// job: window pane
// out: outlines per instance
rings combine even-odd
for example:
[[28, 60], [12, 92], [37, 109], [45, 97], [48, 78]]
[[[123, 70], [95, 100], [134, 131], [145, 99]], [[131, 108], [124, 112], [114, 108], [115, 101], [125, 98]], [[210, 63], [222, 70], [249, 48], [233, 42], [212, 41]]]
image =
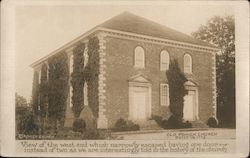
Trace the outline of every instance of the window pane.
[[160, 87], [160, 96], [161, 106], [168, 106], [169, 104], [169, 91], [168, 93], [169, 89], [168, 91], [168, 85], [166, 84], [161, 84]]
[[138, 67], [143, 68], [144, 66], [144, 51], [142, 47], [136, 47], [135, 50], [135, 67]]
[[189, 54], [185, 54], [184, 57], [184, 72], [187, 73], [192, 73], [192, 59], [190, 55]]
[[168, 70], [169, 66], [169, 55], [167, 51], [165, 50], [164, 49], [161, 53], [160, 58], [160, 70], [163, 71], [164, 71]]

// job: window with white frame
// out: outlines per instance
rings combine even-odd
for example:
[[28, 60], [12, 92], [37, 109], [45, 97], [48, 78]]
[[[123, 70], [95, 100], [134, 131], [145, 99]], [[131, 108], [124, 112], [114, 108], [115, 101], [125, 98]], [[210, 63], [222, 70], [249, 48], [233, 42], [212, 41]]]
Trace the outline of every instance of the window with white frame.
[[84, 85], [84, 106], [88, 106], [88, 85], [86, 82]]
[[49, 67], [47, 63], [46, 67], [47, 66], [46, 70], [47, 76], [47, 81], [49, 81]]
[[135, 56], [135, 65], [134, 66], [138, 68], [144, 68], [145, 64], [145, 60], [144, 49], [142, 47], [138, 46], [135, 48], [135, 52], [133, 53], [135, 53], [134, 58]]
[[160, 55], [160, 71], [165, 71], [169, 69], [169, 53], [165, 50], [163, 50]]
[[192, 58], [189, 54], [185, 54], [184, 57], [184, 73], [192, 74]]
[[38, 94], [38, 104], [37, 108], [39, 109], [36, 109], [40, 111], [41, 110], [40, 103], [41, 99], [40, 101], [41, 97], [40, 99], [40, 94]]
[[160, 84], [160, 102], [161, 106], [169, 106], [169, 88], [168, 84]]
[[84, 66], [85, 68], [88, 62], [89, 57], [88, 54], [88, 47], [85, 47], [84, 52]]

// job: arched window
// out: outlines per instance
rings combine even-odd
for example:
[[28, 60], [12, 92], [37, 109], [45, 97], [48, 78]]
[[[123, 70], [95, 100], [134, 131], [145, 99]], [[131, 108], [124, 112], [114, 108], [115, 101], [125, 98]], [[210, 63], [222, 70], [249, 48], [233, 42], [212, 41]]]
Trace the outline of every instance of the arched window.
[[192, 72], [192, 58], [189, 54], [185, 54], [184, 57], [184, 73], [188, 73], [191, 74]]
[[144, 50], [142, 47], [138, 46], [135, 48], [135, 57], [134, 55], [135, 59], [135, 65], [134, 66], [138, 68], [144, 68], [145, 64], [145, 60], [144, 57], [145, 59]]
[[88, 47], [86, 46], [84, 50], [84, 66], [85, 68], [88, 62], [89, 57], [88, 54]]
[[160, 55], [160, 69], [161, 71], [165, 71], [169, 69], [169, 53], [165, 50], [163, 50]]

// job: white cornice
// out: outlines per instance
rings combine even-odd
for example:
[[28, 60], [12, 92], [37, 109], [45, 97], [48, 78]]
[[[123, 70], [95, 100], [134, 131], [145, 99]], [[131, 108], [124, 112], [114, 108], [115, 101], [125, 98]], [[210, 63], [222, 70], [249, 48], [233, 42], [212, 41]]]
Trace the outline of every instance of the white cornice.
[[134, 33], [127, 32], [104, 28], [102, 27], [95, 27], [82, 35], [73, 40], [68, 43], [57, 49], [51, 53], [35, 62], [30, 65], [32, 67], [34, 67], [39, 64], [45, 61], [49, 58], [58, 53], [66, 49], [70, 49], [70, 47], [73, 47], [77, 42], [81, 41], [86, 40], [87, 37], [99, 31], [106, 33], [109, 36], [121, 38], [126, 39], [131, 39], [148, 42], [165, 45], [179, 48], [183, 48], [193, 50], [204, 52], [213, 53], [217, 52], [220, 50], [218, 48], [205, 46], [197, 45], [188, 43], [165, 39], [151, 36], [138, 34]]
[[162, 44], [170, 46], [178, 47], [179, 48], [183, 48], [200, 51], [207, 52], [215, 52], [219, 51], [219, 49], [214, 47], [203, 46], [194, 44], [186, 43], [187, 42], [182, 42], [161, 38], [145, 35], [144, 35], [133, 33], [121, 31], [110, 29], [98, 27], [100, 28], [98, 29], [107, 33], [112, 36], [117, 37], [128, 39], [136, 39], [142, 41], [149, 41], [152, 43]]

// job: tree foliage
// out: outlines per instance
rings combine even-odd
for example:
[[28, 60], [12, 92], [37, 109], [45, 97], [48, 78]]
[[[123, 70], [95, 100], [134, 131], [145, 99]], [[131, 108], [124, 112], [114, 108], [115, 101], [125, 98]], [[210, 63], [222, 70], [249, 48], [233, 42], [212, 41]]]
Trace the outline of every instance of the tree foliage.
[[174, 116], [179, 120], [177, 121], [182, 121], [183, 115], [184, 97], [187, 93], [187, 91], [185, 88], [184, 84], [187, 80], [185, 76], [180, 69], [178, 63], [176, 59], [172, 60], [171, 60], [169, 67], [169, 70], [166, 72], [169, 86], [169, 90], [170, 106], [170, 110]]
[[96, 37], [92, 37], [94, 38], [90, 38], [88, 44], [88, 55], [89, 59], [84, 72], [85, 76], [85, 79], [88, 85], [88, 98], [92, 98], [89, 101], [89, 105], [96, 119], [98, 116], [99, 107], [98, 90], [98, 84], [99, 66], [99, 44], [99, 39]]
[[47, 109], [48, 103], [48, 83], [47, 79], [48, 79], [47, 73], [48, 69], [46, 64], [43, 64], [41, 70], [41, 80], [39, 88], [40, 100], [40, 113], [42, 117], [45, 117]]
[[219, 17], [217, 16], [210, 19], [206, 24], [202, 26], [195, 32], [191, 34], [196, 38], [214, 45], [218, 47], [221, 51], [216, 54], [216, 73], [217, 95], [217, 116], [221, 125], [226, 126], [235, 126], [235, 31], [234, 16]]
[[63, 126], [65, 115], [66, 107], [67, 103], [68, 91], [69, 85], [68, 87], [69, 70], [68, 61], [68, 57], [66, 53], [62, 52], [52, 57], [48, 60], [49, 68], [49, 79], [48, 83], [49, 87], [49, 91], [48, 96], [49, 94], [48, 100], [49, 104], [48, 109], [48, 113], [51, 120], [55, 122], [55, 126], [59, 120], [61, 126], [62, 124]]
[[16, 107], [27, 107], [28, 105], [26, 98], [25, 98], [17, 93], [15, 93], [15, 103]]
[[224, 54], [228, 55], [230, 57], [234, 57], [235, 53], [235, 31], [234, 18], [233, 16], [221, 17], [216, 16], [210, 19], [209, 19], [206, 25], [201, 25], [198, 31], [192, 33], [193, 36], [198, 39], [209, 43], [214, 45], [221, 49], [221, 53]]
[[84, 74], [83, 76], [84, 68], [84, 55], [85, 45], [84, 43], [80, 43], [73, 51], [73, 68], [71, 84], [73, 89], [72, 103], [73, 105], [72, 109], [74, 114], [75, 118], [78, 118], [81, 112], [84, 107], [84, 97], [83, 93], [84, 85]]
[[38, 113], [38, 107], [39, 91], [39, 73], [36, 71], [34, 71], [33, 76], [32, 91], [32, 101], [31, 103], [32, 105], [33, 112], [36, 116]]

